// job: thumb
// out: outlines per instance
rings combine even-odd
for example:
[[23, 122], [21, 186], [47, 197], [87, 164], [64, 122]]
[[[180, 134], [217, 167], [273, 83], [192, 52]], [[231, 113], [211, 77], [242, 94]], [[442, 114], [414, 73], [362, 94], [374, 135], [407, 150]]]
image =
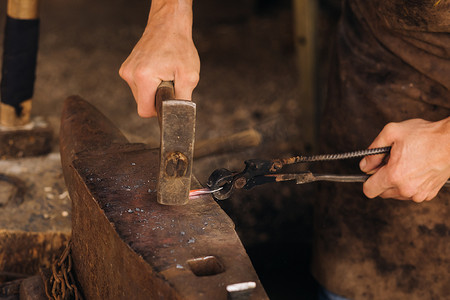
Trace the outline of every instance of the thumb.
[[145, 88], [136, 89], [136, 92], [133, 91], [137, 104], [137, 110], [140, 117], [145, 118], [153, 117], [157, 115], [155, 105], [155, 96], [156, 90], [160, 82], [156, 80], [151, 80], [146, 84]]

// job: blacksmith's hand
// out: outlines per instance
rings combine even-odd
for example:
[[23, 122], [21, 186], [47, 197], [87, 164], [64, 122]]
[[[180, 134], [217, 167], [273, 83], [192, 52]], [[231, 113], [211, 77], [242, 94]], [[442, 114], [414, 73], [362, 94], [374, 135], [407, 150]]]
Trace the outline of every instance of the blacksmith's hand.
[[450, 117], [437, 122], [431, 122], [420, 119], [413, 119], [398, 123], [388, 123], [369, 147], [373, 148], [385, 146], [392, 146], [387, 164], [383, 164], [383, 155], [368, 156], [361, 160], [360, 167], [362, 171], [373, 175], [365, 182], [363, 190], [367, 197], [372, 198], [379, 196], [383, 198], [393, 198], [401, 200], [411, 200], [418, 202], [430, 200], [434, 198], [450, 176]]
[[174, 81], [175, 93], [175, 99], [191, 100], [193, 91], [199, 81], [200, 63], [198, 53], [192, 39], [192, 0], [175, 1], [171, 0], [152, 0], [147, 26], [143, 34], [129, 56], [122, 65], [119, 71], [120, 75], [129, 85], [137, 103], [138, 114], [142, 117], [156, 117], [155, 102], [155, 93], [161, 81]]

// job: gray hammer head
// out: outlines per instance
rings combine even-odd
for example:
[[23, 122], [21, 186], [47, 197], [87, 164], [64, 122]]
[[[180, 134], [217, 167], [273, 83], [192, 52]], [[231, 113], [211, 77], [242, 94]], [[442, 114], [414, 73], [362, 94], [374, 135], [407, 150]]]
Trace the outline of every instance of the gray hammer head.
[[157, 188], [157, 200], [160, 204], [171, 205], [179, 205], [186, 204], [189, 198], [192, 171], [193, 153], [195, 134], [196, 106], [191, 100], [174, 100], [173, 86], [173, 82], [162, 82], [158, 89], [156, 97], [156, 103], [161, 132], [160, 147], [160, 169]]

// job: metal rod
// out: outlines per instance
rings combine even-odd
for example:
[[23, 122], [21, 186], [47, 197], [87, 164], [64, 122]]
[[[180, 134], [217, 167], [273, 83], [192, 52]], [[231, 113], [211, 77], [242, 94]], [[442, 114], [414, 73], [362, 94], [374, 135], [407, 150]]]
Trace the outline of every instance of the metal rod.
[[303, 162], [329, 161], [346, 159], [362, 157], [372, 155], [382, 154], [386, 154], [390, 152], [391, 148], [390, 146], [386, 147], [376, 148], [355, 151], [343, 153], [335, 154], [327, 154], [307, 156], [298, 156], [290, 158], [283, 160], [283, 164], [293, 164]]

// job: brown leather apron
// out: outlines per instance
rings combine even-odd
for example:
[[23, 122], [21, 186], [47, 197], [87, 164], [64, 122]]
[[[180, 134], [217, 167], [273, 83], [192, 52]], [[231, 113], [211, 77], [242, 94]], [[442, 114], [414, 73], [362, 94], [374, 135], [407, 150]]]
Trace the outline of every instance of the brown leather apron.
[[[450, 116], [450, 0], [380, 0], [376, 1], [360, 0], [347, 0], [343, 6], [343, 13], [338, 31], [331, 72], [327, 105], [325, 110], [321, 140], [323, 151], [328, 153], [341, 152], [367, 148], [386, 123], [416, 118], [437, 121]], [[318, 282], [331, 291], [351, 299], [450, 299], [450, 189], [442, 189], [437, 197], [431, 201], [419, 204], [413, 202], [379, 198], [371, 199], [364, 198], [360, 184], [337, 184], [325, 183], [320, 186], [321, 191], [315, 207], [315, 236], [312, 272]], [[359, 173], [358, 160], [323, 165], [323, 171], [342, 173]]]

